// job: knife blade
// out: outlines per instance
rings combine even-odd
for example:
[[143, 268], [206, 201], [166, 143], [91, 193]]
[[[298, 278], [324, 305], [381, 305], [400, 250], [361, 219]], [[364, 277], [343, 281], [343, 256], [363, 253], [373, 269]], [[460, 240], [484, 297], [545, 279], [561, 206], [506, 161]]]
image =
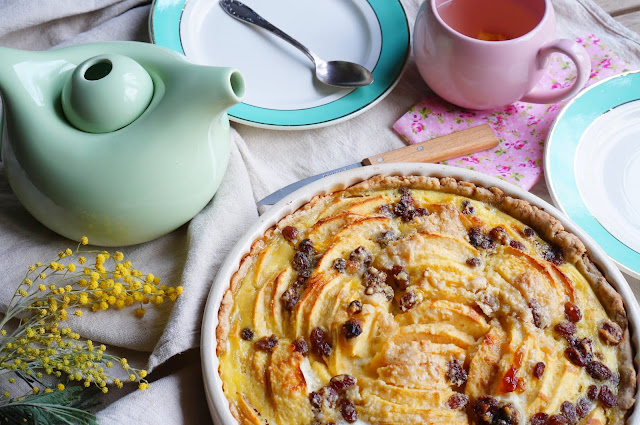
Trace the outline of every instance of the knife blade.
[[436, 162], [496, 147], [499, 141], [488, 124], [484, 124], [425, 141], [390, 151], [364, 159], [360, 162], [352, 164], [299, 180], [274, 192], [257, 202], [257, 205], [272, 205], [296, 190], [312, 182], [327, 176], [351, 169], [376, 164], [406, 162]]

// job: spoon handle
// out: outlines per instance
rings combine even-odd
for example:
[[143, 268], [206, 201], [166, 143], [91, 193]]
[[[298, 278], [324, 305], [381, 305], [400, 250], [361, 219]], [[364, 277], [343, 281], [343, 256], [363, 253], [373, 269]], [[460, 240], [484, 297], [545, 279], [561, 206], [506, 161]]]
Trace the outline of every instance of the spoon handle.
[[220, 0], [219, 4], [229, 15], [236, 19], [262, 28], [270, 32], [288, 42], [308, 56], [315, 64], [321, 59], [303, 45], [293, 38], [276, 27], [261, 16], [252, 9], [239, 1], [235, 0]]

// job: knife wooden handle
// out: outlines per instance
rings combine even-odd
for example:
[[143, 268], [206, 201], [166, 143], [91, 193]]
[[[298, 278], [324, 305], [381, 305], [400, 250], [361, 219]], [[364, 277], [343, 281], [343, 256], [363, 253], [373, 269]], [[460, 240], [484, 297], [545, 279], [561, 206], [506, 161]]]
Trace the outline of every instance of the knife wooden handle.
[[452, 133], [448, 135], [439, 137], [423, 142], [404, 147], [367, 158], [362, 161], [363, 165], [404, 162], [437, 162], [456, 157], [496, 147], [499, 141], [488, 124], [484, 124], [475, 127]]

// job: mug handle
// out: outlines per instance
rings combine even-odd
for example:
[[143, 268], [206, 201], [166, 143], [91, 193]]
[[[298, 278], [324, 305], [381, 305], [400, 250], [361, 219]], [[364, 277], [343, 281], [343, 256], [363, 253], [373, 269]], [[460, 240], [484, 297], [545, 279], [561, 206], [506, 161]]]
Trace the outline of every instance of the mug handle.
[[576, 67], [577, 73], [577, 77], [571, 86], [560, 89], [553, 89], [535, 87], [528, 93], [520, 99], [520, 101], [532, 103], [546, 104], [558, 102], [574, 95], [583, 88], [590, 76], [591, 70], [591, 62], [589, 56], [583, 46], [572, 40], [566, 39], [558, 39], [545, 44], [539, 50], [537, 56], [538, 69], [543, 69], [547, 64], [550, 55], [555, 52], [561, 53], [569, 57]]

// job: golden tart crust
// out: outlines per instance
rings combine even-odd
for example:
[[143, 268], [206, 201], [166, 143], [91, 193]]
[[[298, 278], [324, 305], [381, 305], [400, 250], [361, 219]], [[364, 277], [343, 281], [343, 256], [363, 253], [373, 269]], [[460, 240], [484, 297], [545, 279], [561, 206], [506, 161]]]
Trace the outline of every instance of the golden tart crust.
[[243, 424], [274, 424], [349, 423], [356, 419], [370, 424], [430, 423], [437, 424], [521, 424], [574, 423], [594, 425], [622, 423], [633, 407], [636, 381], [627, 317], [622, 299], [588, 257], [584, 244], [551, 215], [525, 201], [508, 196], [496, 188], [485, 188], [454, 179], [419, 176], [377, 176], [341, 191], [317, 197], [281, 221], [253, 243], [233, 277], [220, 305], [217, 350], [223, 387], [233, 415]]

